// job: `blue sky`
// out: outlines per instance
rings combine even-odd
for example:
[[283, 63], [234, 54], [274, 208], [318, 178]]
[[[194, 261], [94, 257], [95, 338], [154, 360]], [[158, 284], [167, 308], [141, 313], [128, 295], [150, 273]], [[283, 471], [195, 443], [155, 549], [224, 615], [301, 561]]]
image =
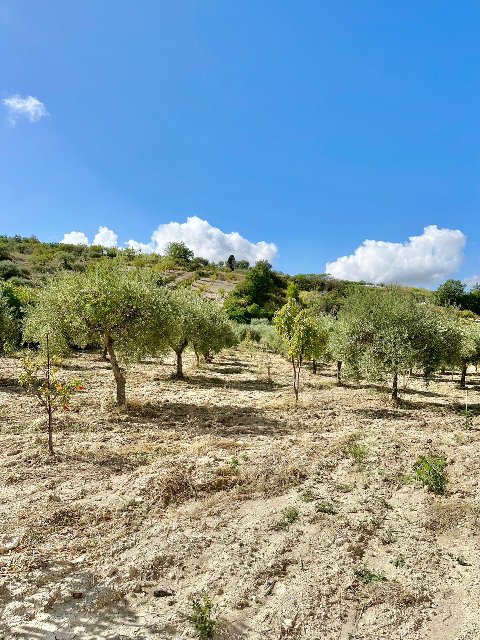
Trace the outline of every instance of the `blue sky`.
[[[424, 239], [412, 247], [374, 245], [348, 262], [347, 274], [381, 272], [385, 264], [401, 262], [399, 271], [387, 272], [387, 278], [430, 284], [451, 271], [464, 278], [480, 274], [480, 183], [480, 5], [477, 1], [419, 2], [289, 0], [197, 1], [0, 0], [0, 233], [34, 235], [43, 240], [60, 241], [65, 233], [78, 230], [92, 239], [101, 224], [116, 232], [120, 244], [131, 239], [148, 244], [157, 226], [197, 216], [225, 232], [236, 231], [251, 242], [265, 241], [277, 245], [276, 267], [287, 272], [321, 272], [340, 257], [351, 256], [364, 240], [404, 243], [413, 235]], [[36, 119], [6, 103], [14, 97], [35, 97], [49, 114]], [[462, 231], [466, 238], [464, 261], [459, 236], [422, 232], [429, 225]], [[166, 227], [168, 238], [178, 228]]]

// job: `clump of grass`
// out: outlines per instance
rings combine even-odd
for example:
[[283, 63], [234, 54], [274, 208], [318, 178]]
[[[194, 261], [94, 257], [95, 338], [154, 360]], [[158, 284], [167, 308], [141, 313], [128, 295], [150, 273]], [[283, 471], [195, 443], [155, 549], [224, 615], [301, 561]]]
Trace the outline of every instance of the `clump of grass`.
[[405, 561], [404, 557], [401, 555], [390, 561], [393, 566], [398, 569], [399, 568], [403, 568], [405, 565]]
[[353, 459], [359, 469], [364, 469], [366, 464], [368, 453], [368, 446], [359, 442], [359, 435], [353, 434], [350, 438], [344, 449], [344, 452]]
[[385, 575], [381, 573], [376, 573], [365, 567], [361, 567], [354, 570], [355, 576], [364, 584], [368, 584], [377, 582], [382, 581], [386, 581], [387, 579]]
[[307, 489], [301, 493], [300, 496], [301, 500], [308, 503], [314, 501], [315, 497], [314, 493], [311, 489]]
[[277, 530], [282, 530], [286, 529], [294, 522], [299, 518], [299, 512], [297, 508], [290, 506], [285, 509], [280, 519], [276, 523], [274, 528]]
[[213, 605], [211, 600], [208, 595], [204, 595], [202, 599], [195, 600], [192, 604], [192, 614], [189, 618], [194, 627], [197, 637], [201, 640], [208, 640], [213, 638], [216, 625], [216, 621], [212, 616]]
[[384, 533], [381, 538], [382, 543], [386, 545], [395, 543], [397, 540], [396, 532], [392, 529], [388, 528]]
[[444, 494], [448, 480], [445, 469], [447, 465], [447, 461], [445, 457], [432, 454], [428, 454], [419, 457], [413, 466], [416, 479], [429, 490], [437, 494]]
[[343, 493], [348, 493], [354, 490], [354, 485], [346, 483], [339, 483], [335, 485], [336, 490], [337, 490]]
[[320, 501], [315, 504], [315, 509], [318, 513], [322, 513], [330, 515], [334, 515], [338, 513], [338, 508], [336, 504], [326, 501]]

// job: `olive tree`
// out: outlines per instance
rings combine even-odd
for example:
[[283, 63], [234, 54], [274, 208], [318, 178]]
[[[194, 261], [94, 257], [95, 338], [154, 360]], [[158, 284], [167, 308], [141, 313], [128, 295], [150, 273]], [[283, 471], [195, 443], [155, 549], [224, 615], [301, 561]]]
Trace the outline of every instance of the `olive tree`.
[[460, 388], [464, 389], [466, 386], [466, 380], [468, 365], [473, 362], [477, 362], [480, 357], [480, 330], [477, 324], [473, 322], [459, 318], [458, 320], [460, 333], [461, 337], [455, 364], [459, 364], [461, 368]]
[[391, 399], [398, 399], [398, 378], [401, 373], [409, 370], [414, 366], [418, 348], [416, 330], [420, 315], [419, 306], [415, 299], [398, 288], [393, 286], [380, 289], [370, 288], [354, 289], [349, 295], [345, 305], [339, 315], [338, 349], [346, 363], [355, 376], [360, 377], [370, 376], [377, 379], [391, 376]]
[[305, 309], [301, 309], [294, 300], [290, 299], [274, 316], [274, 325], [277, 332], [285, 344], [285, 350], [292, 366], [293, 380], [293, 389], [296, 402], [298, 402], [301, 369], [305, 359], [311, 359], [318, 354], [322, 344], [327, 344], [327, 334], [321, 331], [318, 323]]
[[126, 365], [148, 355], [155, 355], [165, 350], [166, 340], [170, 324], [169, 296], [164, 287], [158, 286], [154, 273], [145, 270], [139, 271], [111, 260], [96, 265], [84, 273], [66, 273], [48, 283], [41, 292], [37, 303], [27, 316], [25, 327], [25, 339], [44, 343], [49, 334], [51, 347], [57, 351], [67, 351], [70, 345], [106, 347], [116, 384], [116, 401], [119, 406], [126, 404]]
[[167, 340], [170, 347], [176, 355], [176, 377], [183, 378], [183, 355], [186, 348], [190, 347], [195, 351], [198, 361], [200, 355], [206, 356], [211, 352], [217, 352], [226, 346], [232, 346], [235, 342], [235, 336], [227, 316], [213, 301], [209, 300], [193, 290], [185, 288], [180, 288], [171, 292], [170, 303], [171, 325]]

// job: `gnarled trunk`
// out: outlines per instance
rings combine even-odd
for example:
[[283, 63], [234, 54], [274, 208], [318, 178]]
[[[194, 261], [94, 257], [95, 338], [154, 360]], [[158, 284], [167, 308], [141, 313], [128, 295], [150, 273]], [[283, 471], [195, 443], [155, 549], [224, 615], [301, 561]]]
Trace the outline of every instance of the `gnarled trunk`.
[[342, 380], [341, 379], [341, 373], [342, 365], [342, 361], [337, 361], [337, 385], [340, 385]]
[[178, 378], [184, 378], [183, 369], [183, 352], [187, 345], [187, 341], [185, 339], [178, 347], [174, 349], [176, 356], [176, 372], [175, 376]]
[[126, 393], [125, 389], [126, 385], [126, 378], [124, 369], [119, 364], [116, 355], [111, 337], [108, 337], [106, 341], [107, 350], [110, 357], [110, 361], [116, 384], [116, 404], [123, 407], [126, 403]]
[[312, 361], [312, 372], [315, 376], [317, 373], [317, 362], [314, 358]]

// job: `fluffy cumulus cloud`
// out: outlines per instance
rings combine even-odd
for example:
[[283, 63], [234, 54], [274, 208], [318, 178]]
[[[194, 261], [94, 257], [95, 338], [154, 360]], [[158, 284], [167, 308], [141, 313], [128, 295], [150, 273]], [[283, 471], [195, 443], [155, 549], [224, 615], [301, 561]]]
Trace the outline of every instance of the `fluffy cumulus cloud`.
[[[226, 233], [197, 216], [191, 216], [184, 223], [172, 222], [160, 225], [154, 232], [149, 243], [144, 243], [134, 240], [130, 240], [124, 244], [129, 247], [143, 253], [164, 253], [167, 244], [171, 242], [183, 242], [193, 251], [195, 256], [205, 258], [211, 261], [225, 261], [231, 253], [235, 256], [237, 260], [247, 260], [252, 264], [260, 260], [272, 261], [276, 256], [278, 252], [276, 245], [263, 241], [252, 243], [237, 232]], [[101, 226], [91, 244], [107, 247], [114, 247], [118, 245], [118, 237], [116, 233], [107, 227]], [[61, 242], [71, 244], [90, 244], [87, 237], [83, 232], [73, 231], [66, 234]]]
[[42, 118], [48, 115], [46, 107], [38, 98], [31, 96], [22, 97], [17, 94], [3, 100], [3, 103], [8, 112], [10, 123], [15, 124], [19, 118], [24, 118], [33, 124]]
[[101, 246], [106, 247], [116, 247], [118, 237], [116, 233], [110, 229], [104, 226], [100, 226], [97, 233], [94, 238], [92, 244]]
[[87, 245], [89, 244], [87, 236], [83, 232], [74, 231], [66, 233], [60, 243], [75, 245]]
[[[117, 246], [117, 234], [113, 231], [106, 227], [100, 226], [93, 240], [92, 245], [107, 247], [113, 247]], [[60, 243], [78, 245], [90, 245], [88, 238], [85, 233], [77, 231], [71, 231], [73, 232], [66, 233]]]
[[422, 235], [410, 237], [406, 243], [399, 243], [371, 240], [365, 240], [352, 255], [341, 257], [326, 265], [326, 271], [335, 277], [353, 281], [362, 280], [373, 283], [397, 283], [418, 286], [433, 286], [455, 273], [463, 261], [463, 252], [466, 240], [465, 236], [460, 230], [441, 229], [434, 225], [425, 227]]
[[194, 252], [195, 256], [205, 258], [211, 261], [225, 261], [231, 253], [238, 259], [247, 260], [252, 263], [262, 260], [272, 261], [276, 256], [278, 251], [275, 244], [262, 241], [253, 243], [243, 237], [237, 232], [226, 233], [197, 216], [191, 216], [184, 223], [172, 222], [160, 225], [154, 232], [150, 243], [145, 244], [132, 240], [128, 241], [127, 246], [143, 252], [156, 252], [162, 254], [167, 244], [171, 242], [183, 242]]

